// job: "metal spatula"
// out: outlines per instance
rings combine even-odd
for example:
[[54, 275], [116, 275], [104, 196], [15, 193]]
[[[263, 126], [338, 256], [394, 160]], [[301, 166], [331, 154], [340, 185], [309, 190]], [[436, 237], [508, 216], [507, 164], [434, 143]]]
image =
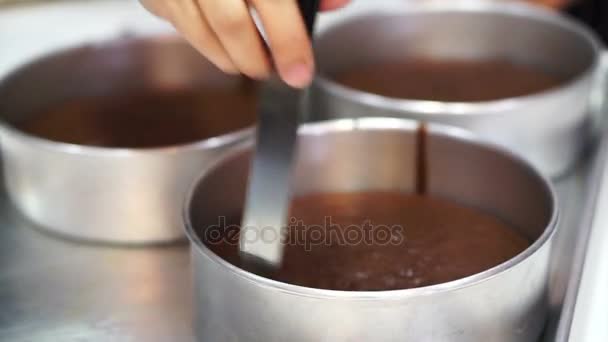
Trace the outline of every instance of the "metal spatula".
[[[293, 89], [276, 76], [262, 84], [257, 134], [257, 143], [251, 170], [240, 239], [240, 250], [244, 267], [253, 272], [265, 274], [281, 266], [283, 254], [282, 236], [287, 228], [287, 218], [291, 196], [290, 187], [292, 165], [299, 123], [305, 122], [305, 114], [301, 106], [307, 90]], [[300, 9], [311, 38], [320, 0], [298, 0]]]

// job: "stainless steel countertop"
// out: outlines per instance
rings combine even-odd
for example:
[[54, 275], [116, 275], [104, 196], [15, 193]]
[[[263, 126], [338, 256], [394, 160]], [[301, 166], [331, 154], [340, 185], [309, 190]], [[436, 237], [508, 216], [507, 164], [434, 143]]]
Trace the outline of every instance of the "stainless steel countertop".
[[161, 246], [153, 248], [131, 248], [88, 245], [58, 239], [31, 227], [13, 208], [3, 195], [0, 201], [0, 341], [191, 341], [191, 287], [188, 249], [186, 245]]

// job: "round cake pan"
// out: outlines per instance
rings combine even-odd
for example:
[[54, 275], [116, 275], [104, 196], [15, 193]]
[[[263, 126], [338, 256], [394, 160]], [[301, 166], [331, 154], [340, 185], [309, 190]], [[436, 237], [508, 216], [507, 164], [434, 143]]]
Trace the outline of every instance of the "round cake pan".
[[[0, 132], [4, 177], [9, 197], [26, 216], [41, 227], [68, 237], [92, 241], [131, 244], [157, 243], [185, 239], [180, 215], [184, 196], [193, 180], [209, 161], [226, 149], [250, 136], [253, 122], [243, 122], [240, 130], [225, 133], [205, 140], [165, 147], [137, 148], [119, 148], [88, 146], [54, 141], [24, 132], [14, 123], [63, 101], [85, 97], [124, 95], [134, 91], [189, 91], [217, 85], [237, 90], [242, 86], [242, 78], [225, 75], [208, 63], [194, 50], [177, 38], [169, 37], [128, 38], [88, 45], [59, 52], [27, 64], [9, 75], [0, 82]], [[65, 130], [76, 129], [67, 124]]]
[[[591, 91], [600, 67], [601, 45], [594, 35], [582, 25], [562, 15], [529, 5], [514, 3], [479, 1], [458, 2], [403, 3], [388, 10], [377, 9], [365, 14], [335, 23], [326, 28], [316, 41], [317, 58], [321, 75], [314, 84], [311, 115], [318, 119], [361, 117], [403, 117], [464, 127], [519, 153], [546, 174], [556, 177], [566, 172], [577, 160], [592, 134], [594, 121], [587, 109]], [[566, 79], [561, 85], [547, 90], [523, 96], [480, 102], [444, 102], [392, 98], [364, 92], [344, 86], [332, 80], [331, 74], [376, 63], [402, 61], [412, 57], [439, 60], [504, 60], [526, 65]]]
[[[531, 246], [515, 257], [486, 271], [454, 281], [431, 286], [404, 290], [358, 292], [325, 290], [298, 286], [267, 279], [245, 271], [227, 262], [207, 248], [201, 238], [222, 217], [233, 217], [242, 213], [252, 147], [246, 143], [221, 157], [196, 183], [189, 197], [185, 211], [186, 230], [191, 241], [195, 288], [195, 330], [200, 341], [374, 341], [527, 342], [537, 341], [545, 322], [547, 307], [547, 282], [550, 246], [558, 218], [555, 195], [548, 181], [526, 162], [501, 147], [480, 141], [461, 129], [431, 124], [427, 128], [426, 153], [428, 193], [486, 211], [508, 222], [531, 241]], [[305, 125], [300, 131], [293, 186], [294, 194], [376, 191], [414, 192], [416, 188], [418, 122], [395, 118], [362, 118], [336, 120]]]

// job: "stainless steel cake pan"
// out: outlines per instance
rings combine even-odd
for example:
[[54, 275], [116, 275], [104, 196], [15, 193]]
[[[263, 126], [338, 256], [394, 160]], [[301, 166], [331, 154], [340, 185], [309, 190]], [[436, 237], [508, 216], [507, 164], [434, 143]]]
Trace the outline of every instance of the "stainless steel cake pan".
[[[157, 148], [110, 148], [78, 145], [49, 140], [25, 133], [17, 128], [14, 123], [47, 107], [67, 99], [90, 96], [102, 96], [149, 90], [195, 90], [211, 83], [238, 89], [242, 78], [226, 76], [207, 62], [194, 50], [177, 38], [169, 36], [132, 39], [126, 38], [98, 43], [54, 53], [19, 68], [0, 82], [0, 134], [5, 183], [9, 197], [19, 210], [40, 227], [70, 237], [93, 241], [132, 244], [164, 242], [184, 238], [180, 214], [184, 196], [191, 182], [210, 161], [224, 150], [250, 136], [250, 128], [187, 144]], [[245, 122], [244, 127], [254, 124]]]
[[[588, 110], [590, 93], [601, 65], [601, 44], [591, 32], [581, 24], [560, 14], [521, 3], [478, 1], [431, 2], [420, 3], [405, 2], [384, 9], [380, 7], [334, 23], [325, 28], [316, 41], [316, 50], [321, 76], [316, 80], [312, 100], [311, 114], [318, 119], [380, 116], [401, 117], [441, 123], [463, 127], [519, 153], [549, 176], [559, 176], [568, 171], [577, 161], [592, 135], [595, 119]], [[501, 59], [523, 64], [566, 79], [561, 86], [530, 95], [483, 102], [445, 102], [390, 98], [346, 87], [332, 80], [331, 75], [344, 70], [355, 70], [362, 66], [389, 61], [393, 62], [413, 57], [440, 60], [476, 60]]]
[[[407, 290], [371, 292], [343, 292], [302, 287], [275, 281], [249, 273], [227, 262], [207, 248], [201, 239], [221, 216], [234, 217], [242, 212], [251, 152], [250, 142], [225, 154], [213, 164], [195, 184], [186, 205], [185, 218], [187, 233], [192, 243], [191, 253], [195, 286], [195, 331], [200, 341], [436, 341], [464, 342], [509, 341], [536, 341], [543, 329], [548, 308], [547, 292], [551, 243], [558, 217], [555, 195], [549, 182], [526, 162], [497, 145], [484, 142], [457, 128], [430, 124], [426, 148], [428, 192], [432, 195], [451, 199], [493, 214], [509, 222], [533, 243], [528, 249], [506, 262], [479, 274], [443, 284]], [[416, 185], [416, 156], [418, 123], [397, 118], [363, 118], [330, 121], [305, 125], [300, 132], [293, 187], [296, 195], [325, 192], [388, 191], [413, 192]]]

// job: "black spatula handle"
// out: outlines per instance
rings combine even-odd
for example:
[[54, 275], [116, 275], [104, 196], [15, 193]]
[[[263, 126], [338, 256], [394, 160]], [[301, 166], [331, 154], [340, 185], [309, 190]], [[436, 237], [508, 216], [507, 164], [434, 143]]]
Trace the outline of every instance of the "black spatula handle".
[[314, 30], [314, 26], [319, 8], [320, 4], [320, 0], [298, 0], [298, 4], [300, 8], [301, 13], [305, 23], [308, 34], [312, 38]]

